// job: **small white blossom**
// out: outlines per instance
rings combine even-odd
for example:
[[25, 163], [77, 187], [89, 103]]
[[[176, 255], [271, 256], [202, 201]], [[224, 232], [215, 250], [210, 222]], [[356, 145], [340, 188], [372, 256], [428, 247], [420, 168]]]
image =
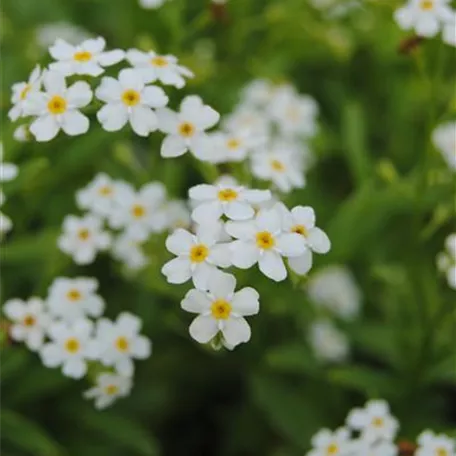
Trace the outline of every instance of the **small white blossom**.
[[178, 64], [178, 59], [172, 55], [160, 55], [152, 51], [144, 52], [134, 49], [127, 51], [126, 57], [129, 62], [141, 75], [146, 83], [158, 81], [165, 85], [171, 85], [181, 89], [185, 84], [185, 78], [193, 77], [193, 73], [187, 68]]
[[244, 105], [238, 108], [230, 115], [224, 118], [223, 125], [226, 130], [231, 132], [248, 131], [252, 137], [259, 138], [266, 138], [269, 136], [271, 129], [271, 123], [269, 117], [266, 116], [265, 113], [250, 106]]
[[272, 280], [281, 281], [287, 277], [287, 272], [282, 257], [297, 257], [303, 255], [307, 247], [302, 241], [301, 235], [294, 233], [287, 233], [283, 231], [281, 213], [279, 208], [275, 207], [268, 210], [261, 211], [253, 220], [237, 222], [230, 221], [226, 222], [226, 231], [233, 237], [237, 239], [230, 244], [233, 265], [243, 269], [248, 269], [257, 263], [261, 272]]
[[97, 352], [97, 358], [106, 366], [114, 366], [118, 373], [127, 376], [131, 376], [134, 371], [134, 366], [133, 359], [145, 359], [149, 357], [151, 353], [151, 341], [146, 337], [139, 334], [142, 323], [138, 317], [128, 312], [124, 312], [120, 314], [115, 322], [109, 320], [105, 318], [98, 320], [96, 330], [95, 347], [94, 352]]
[[53, 367], [62, 366], [62, 373], [67, 376], [76, 379], [81, 378], [87, 373], [87, 360], [92, 359], [94, 355], [92, 339], [93, 325], [90, 320], [81, 319], [70, 324], [62, 322], [57, 322], [50, 325], [48, 332], [51, 341], [45, 344], [40, 350], [40, 354], [43, 364], [47, 367]]
[[84, 392], [84, 397], [88, 399], [95, 399], [95, 408], [100, 409], [106, 408], [113, 404], [118, 398], [129, 396], [132, 386], [132, 378], [128, 376], [125, 376], [113, 373], [102, 373], [96, 377], [96, 385], [90, 389]]
[[112, 250], [113, 257], [124, 263], [127, 268], [132, 271], [137, 271], [144, 268], [148, 264], [148, 260], [141, 247], [140, 242], [132, 238], [126, 233], [122, 233], [113, 241]]
[[168, 102], [168, 98], [163, 89], [152, 85], [146, 85], [138, 72], [132, 69], [125, 69], [120, 71], [118, 79], [110, 77], [103, 77], [100, 86], [95, 90], [96, 97], [106, 103], [97, 113], [97, 117], [103, 128], [108, 131], [117, 131], [121, 129], [129, 122], [134, 132], [141, 136], [148, 136], [151, 132], [156, 130], [158, 125], [157, 116], [154, 109], [166, 106]]
[[[448, 122], [437, 127], [434, 131], [432, 136], [433, 142], [435, 146], [441, 154], [450, 169], [456, 170], [456, 122]], [[453, 28], [453, 33], [456, 37], [456, 24]]]
[[57, 71], [66, 76], [75, 75], [81, 75], [100, 76], [104, 71], [103, 67], [113, 65], [121, 61], [125, 56], [124, 51], [120, 50], [104, 51], [106, 44], [105, 40], [101, 36], [93, 39], [88, 39], [76, 46], [73, 45], [60, 38], [50, 47], [49, 51], [51, 55], [57, 62], [51, 63], [49, 67], [52, 70]]
[[35, 351], [39, 350], [43, 343], [45, 338], [45, 334], [51, 321], [49, 316], [45, 309], [43, 301], [38, 298], [32, 297], [27, 301], [23, 301], [19, 299], [11, 299], [4, 304], [3, 311], [7, 318], [13, 322], [13, 324], [10, 329], [10, 334], [12, 339], [18, 341], [23, 341], [31, 351]]
[[98, 287], [98, 283], [96, 279], [83, 277], [73, 279], [61, 277], [57, 277], [53, 282], [49, 288], [47, 302], [51, 314], [64, 320], [69, 322], [81, 319], [85, 317], [100, 317], [104, 311], [105, 305], [103, 299], [95, 293]]
[[431, 431], [427, 430], [419, 434], [417, 441], [419, 446], [415, 453], [415, 456], [455, 456], [456, 452], [456, 445], [455, 440], [443, 434], [436, 434]]
[[345, 335], [329, 321], [321, 320], [312, 324], [309, 331], [309, 342], [317, 358], [323, 361], [332, 362], [340, 362], [345, 360], [349, 353], [349, 346], [348, 341]]
[[327, 429], [323, 429], [313, 436], [311, 441], [313, 448], [310, 452], [307, 453], [307, 456], [352, 456], [351, 449], [350, 433], [348, 429], [344, 428], [340, 428], [333, 432]]
[[207, 154], [206, 149], [209, 140], [205, 131], [213, 126], [218, 122], [220, 117], [219, 113], [209, 106], [204, 104], [200, 97], [193, 95], [189, 95], [181, 102], [179, 114], [167, 108], [162, 109], [157, 112], [159, 120], [159, 127], [167, 135], [162, 144], [161, 149], [161, 155], [166, 158], [181, 156], [189, 150], [198, 158]]
[[199, 224], [204, 223], [208, 220], [217, 220], [223, 215], [233, 220], [246, 220], [252, 218], [255, 214], [252, 204], [262, 203], [271, 199], [271, 193], [267, 190], [258, 190], [248, 189], [241, 186], [233, 186], [221, 184], [216, 185], [200, 184], [189, 189], [189, 196], [197, 205], [192, 213], [192, 219]]
[[447, 281], [449, 287], [456, 290], [456, 233], [452, 233], [446, 238], [445, 243], [445, 251], [438, 254], [437, 259], [437, 266], [440, 271], [446, 274]]
[[102, 221], [97, 217], [90, 215], [81, 218], [71, 215], [64, 218], [63, 227], [63, 232], [58, 239], [58, 247], [64, 252], [72, 256], [74, 261], [78, 264], [88, 264], [93, 262], [98, 251], [107, 249], [110, 245], [111, 239], [109, 233], [102, 230]]
[[207, 292], [196, 289], [189, 290], [180, 306], [188, 312], [199, 314], [190, 325], [189, 330], [191, 336], [200, 343], [210, 342], [220, 331], [227, 344], [233, 348], [239, 344], [250, 340], [251, 334], [250, 328], [244, 317], [257, 314], [259, 310], [259, 294], [253, 288], [247, 287], [235, 292], [236, 280], [234, 276], [219, 271], [211, 275]]
[[166, 239], [166, 248], [177, 257], [166, 263], [162, 268], [162, 272], [166, 277], [169, 283], [180, 284], [192, 279], [196, 288], [203, 289], [207, 289], [209, 279], [212, 273], [219, 267], [229, 267], [231, 264], [229, 246], [227, 243], [219, 243], [223, 234], [222, 226], [217, 223], [206, 223], [203, 225], [198, 225], [195, 235], [184, 229], [177, 229]]
[[15, 121], [24, 115], [26, 104], [30, 94], [40, 91], [41, 87], [42, 73], [40, 67], [36, 66], [29, 77], [28, 81], [14, 84], [12, 88], [12, 94], [11, 101], [14, 106], [9, 110], [8, 115], [11, 121]]
[[28, 94], [25, 106], [25, 114], [38, 117], [31, 123], [29, 130], [34, 135], [37, 141], [48, 141], [55, 137], [61, 128], [67, 134], [71, 136], [80, 135], [86, 133], [89, 128], [89, 119], [80, 112], [79, 109], [89, 104], [92, 98], [92, 92], [89, 85], [83, 81], [79, 81], [67, 88], [64, 76], [57, 72], [51, 71], [46, 71], [43, 76], [43, 84], [46, 92], [31, 92]]

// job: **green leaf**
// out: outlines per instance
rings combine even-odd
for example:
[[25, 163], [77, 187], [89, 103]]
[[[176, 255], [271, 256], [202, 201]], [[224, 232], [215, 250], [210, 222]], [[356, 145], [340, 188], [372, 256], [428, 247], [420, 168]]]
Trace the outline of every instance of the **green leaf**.
[[266, 361], [269, 366], [276, 371], [293, 373], [316, 374], [319, 372], [319, 368], [318, 364], [310, 354], [306, 347], [300, 344], [296, 344], [294, 345], [285, 345], [273, 348], [266, 355]]
[[12, 347], [9, 347], [1, 350], [1, 362], [0, 377], [3, 384], [11, 378], [15, 377], [23, 370], [28, 363], [29, 358], [29, 354], [26, 350]]

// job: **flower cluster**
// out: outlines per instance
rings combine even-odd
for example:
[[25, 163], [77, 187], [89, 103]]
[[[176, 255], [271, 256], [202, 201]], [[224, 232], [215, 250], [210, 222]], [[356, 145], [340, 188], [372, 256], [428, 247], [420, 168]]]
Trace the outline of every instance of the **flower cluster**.
[[449, 287], [456, 290], [456, 233], [452, 233], [446, 238], [445, 245], [445, 251], [438, 254], [437, 259], [437, 266], [440, 271], [446, 275], [447, 282]]
[[[79, 208], [87, 213], [81, 217], [70, 215], [66, 217], [63, 223], [63, 232], [58, 241], [58, 245], [61, 250], [71, 256], [77, 264], [88, 264], [94, 261], [98, 251], [110, 249], [113, 256], [120, 261], [130, 270], [139, 270], [147, 264], [147, 258], [142, 247], [151, 234], [157, 234], [179, 227], [187, 227], [190, 222], [190, 215], [185, 203], [177, 200], [172, 201], [167, 198], [166, 190], [160, 182], [152, 182], [145, 185], [137, 192], [128, 182], [112, 179], [104, 173], [99, 173], [87, 186], [76, 193], [76, 200]], [[106, 226], [117, 232], [106, 231]]]
[[[345, 427], [340, 428], [333, 432], [327, 429], [320, 430], [312, 439], [312, 450], [308, 452], [306, 456], [326, 456], [330, 455], [345, 456], [399, 456], [399, 449], [394, 442], [399, 428], [399, 423], [390, 413], [388, 404], [381, 400], [371, 400], [362, 408], [356, 408], [350, 412], [347, 418]], [[454, 456], [456, 448], [454, 440], [442, 434], [437, 435], [430, 431], [424, 431], [417, 438], [418, 447], [414, 455], [419, 456]]]
[[[4, 144], [0, 143], [0, 183], [7, 182], [12, 180], [16, 177], [18, 173], [18, 169], [16, 165], [9, 163], [3, 162], [3, 145]], [[0, 213], [0, 239], [3, 235], [3, 234], [11, 230], [12, 226], [12, 222], [10, 218], [1, 212]], [[2, 189], [0, 187], [0, 208], [6, 200]]]
[[426, 38], [434, 37], [441, 31], [443, 42], [456, 47], [456, 11], [450, 5], [450, 0], [408, 0], [406, 5], [396, 10], [394, 16], [396, 21], [401, 28], [405, 30], [413, 29], [418, 35]]
[[5, 303], [3, 311], [12, 324], [10, 328], [10, 335], [13, 340], [23, 342], [31, 351], [38, 352], [44, 365], [51, 368], [60, 367], [65, 376], [76, 379], [86, 376], [90, 378], [95, 377], [96, 386], [86, 393], [86, 397], [94, 397], [96, 408], [102, 408], [112, 403], [116, 398], [128, 395], [132, 385], [134, 370], [133, 360], [149, 358], [151, 350], [151, 344], [149, 339], [139, 334], [141, 327], [141, 320], [136, 316], [127, 312], [121, 313], [115, 321], [102, 317], [105, 306], [103, 299], [97, 294], [98, 282], [92, 278], [81, 277], [72, 279], [58, 276], [51, 285], [46, 300], [33, 297], [26, 301], [11, 299]]

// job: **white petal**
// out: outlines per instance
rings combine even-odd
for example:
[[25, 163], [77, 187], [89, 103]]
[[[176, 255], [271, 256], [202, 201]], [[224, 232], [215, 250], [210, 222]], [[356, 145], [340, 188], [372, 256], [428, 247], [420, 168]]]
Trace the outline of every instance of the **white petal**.
[[109, 103], [102, 107], [97, 113], [97, 117], [99, 121], [102, 125], [105, 130], [110, 131], [117, 131], [124, 127], [128, 120], [128, 112], [126, 108], [120, 103]]
[[256, 224], [260, 230], [264, 230], [268, 231], [272, 233], [279, 231], [281, 228], [281, 215], [278, 209], [270, 209], [268, 210], [260, 211], [256, 219]]
[[169, 283], [181, 284], [189, 280], [191, 276], [190, 261], [188, 258], [175, 258], [164, 265], [161, 272], [165, 275]]
[[183, 155], [187, 150], [187, 146], [184, 141], [180, 136], [174, 135], [168, 135], [164, 140], [161, 147], [161, 156], [165, 158], [177, 157]]
[[282, 258], [278, 253], [271, 251], [264, 251], [260, 256], [258, 262], [260, 271], [265, 275], [275, 281], [280, 281], [284, 280], [287, 276], [287, 272]]
[[131, 348], [132, 354], [135, 358], [140, 359], [145, 359], [149, 357], [151, 353], [151, 345], [150, 341], [147, 337], [143, 336], [138, 336], [134, 341]]
[[133, 361], [129, 358], [123, 358], [121, 359], [115, 363], [115, 366], [119, 374], [129, 377], [133, 376], [134, 370], [134, 365]]
[[119, 74], [119, 81], [121, 85], [124, 89], [132, 89], [141, 92], [144, 87], [144, 82], [141, 76], [136, 70], [132, 69], [122, 69]]
[[182, 309], [192, 313], [203, 313], [210, 309], [211, 302], [207, 296], [203, 291], [195, 289], [191, 289], [185, 296], [181, 303], [181, 307]]
[[220, 271], [217, 271], [212, 274], [208, 288], [212, 295], [213, 295], [218, 299], [230, 299], [235, 289], [236, 285], [236, 279], [232, 274], [228, 274]]
[[315, 212], [311, 207], [307, 206], [306, 207], [302, 206], [297, 206], [292, 209], [291, 212], [293, 216], [294, 222], [297, 224], [304, 225], [308, 229], [312, 229], [315, 225]]
[[256, 204], [263, 202], [269, 201], [270, 200], [272, 196], [270, 191], [268, 190], [245, 190], [242, 194], [246, 201]]
[[38, 328], [33, 328], [29, 333], [26, 340], [26, 344], [28, 348], [32, 351], [36, 351], [42, 346], [44, 339], [44, 334], [42, 330]]
[[3, 309], [4, 314], [11, 320], [18, 320], [24, 317], [25, 313], [26, 313], [25, 309], [24, 304], [21, 300], [17, 299], [11, 299], [4, 304]]
[[68, 88], [66, 95], [67, 100], [69, 104], [73, 107], [77, 107], [78, 108], [83, 107], [90, 103], [92, 99], [92, 92], [89, 85], [83, 81], [78, 81]]
[[106, 45], [105, 39], [103, 37], [99, 36], [99, 37], [88, 39], [84, 41], [81, 45], [81, 48], [90, 52], [94, 54], [98, 54], [98, 53], [102, 52]]
[[126, 53], [122, 50], [115, 49], [117, 50], [112, 50], [107, 52], [103, 52], [102, 54], [98, 56], [98, 61], [100, 65], [105, 66], [110, 66], [115, 64], [119, 62], [124, 59]]
[[136, 334], [140, 331], [141, 325], [141, 319], [134, 315], [128, 312], [124, 312], [119, 315], [117, 320], [117, 324], [121, 331], [127, 334]]
[[281, 254], [288, 257], [294, 257], [302, 255], [306, 251], [306, 246], [304, 240], [302, 236], [296, 233], [288, 233], [279, 235], [276, 239], [277, 247]]
[[216, 320], [210, 316], [204, 316], [200, 315], [194, 319], [189, 328], [189, 330], [191, 337], [200, 343], [206, 343], [210, 341], [218, 332], [218, 328]]
[[144, 88], [141, 94], [141, 102], [145, 104], [154, 108], [163, 108], [167, 104], [169, 99], [164, 90], [158, 87], [154, 86], [148, 86]]
[[75, 47], [65, 41], [65, 40], [58, 38], [53, 45], [49, 48], [49, 52], [52, 57], [57, 60], [62, 60], [71, 59], [73, 56], [75, 51]]
[[60, 126], [54, 116], [49, 115], [45, 115], [37, 118], [30, 126], [30, 131], [35, 137], [37, 141], [41, 142], [48, 141], [54, 138], [60, 130]]
[[185, 229], [177, 228], [166, 240], [166, 246], [167, 250], [176, 255], [188, 254], [193, 244], [193, 235]]
[[225, 229], [228, 234], [233, 237], [238, 239], [245, 240], [250, 240], [255, 238], [256, 230], [254, 224], [250, 221], [240, 221], [236, 222], [228, 221], [225, 225]]
[[205, 130], [213, 126], [218, 122], [220, 118], [220, 114], [211, 107], [206, 105], [193, 113], [193, 118], [195, 124], [199, 130]]
[[312, 266], [312, 251], [308, 248], [303, 255], [297, 257], [289, 258], [288, 263], [291, 269], [295, 272], [300, 275], [304, 275], [308, 273]]
[[211, 262], [217, 266], [224, 268], [231, 266], [231, 257], [232, 255], [230, 247], [230, 243], [220, 243], [222, 244], [217, 244], [211, 247], [209, 257], [210, 262]]
[[440, 27], [438, 19], [436, 17], [429, 15], [423, 15], [418, 21], [415, 27], [415, 29], [418, 35], [426, 37], [432, 37], [436, 35], [439, 31]]
[[221, 217], [223, 213], [221, 204], [217, 201], [211, 201], [213, 202], [203, 203], [197, 206], [192, 212], [191, 216], [194, 221], [200, 224], [202, 224], [208, 221], [216, 221]]
[[230, 245], [231, 254], [232, 254], [231, 260], [234, 266], [243, 269], [247, 269], [251, 267], [258, 261], [258, 257], [259, 253], [255, 245], [251, 243], [240, 241], [233, 241]]
[[400, 8], [394, 12], [394, 18], [401, 28], [407, 30], [411, 28], [412, 28], [413, 24], [414, 14], [413, 16], [412, 12], [409, 7], [405, 6], [407, 7]]
[[196, 265], [192, 275], [193, 281], [195, 288], [203, 290], [207, 290], [209, 285], [211, 276], [216, 269], [215, 266], [210, 265], [205, 262], [203, 262]]
[[225, 211], [226, 216], [233, 220], [245, 220], [249, 219], [253, 217], [255, 213], [252, 207], [248, 203], [238, 201], [234, 201], [227, 204]]
[[133, 129], [135, 133], [141, 136], [146, 136], [152, 131], [156, 130], [158, 123], [157, 118], [155, 114], [150, 108], [143, 106], [135, 106], [132, 110], [130, 117], [130, 122]]
[[43, 84], [46, 90], [50, 94], [58, 94], [62, 95], [65, 93], [66, 89], [65, 77], [61, 73], [53, 71], [45, 71], [43, 78]]
[[331, 245], [330, 241], [328, 237], [321, 229], [317, 228], [313, 228], [309, 233], [307, 237], [307, 240], [313, 251], [318, 253], [323, 254], [327, 253], [330, 249]]
[[89, 119], [77, 110], [66, 111], [62, 116], [62, 122], [61, 126], [65, 133], [72, 136], [83, 134], [87, 132], [89, 128]]
[[243, 316], [254, 315], [259, 312], [259, 296], [258, 292], [254, 289], [250, 287], [246, 287], [235, 293], [231, 303], [233, 311]]
[[157, 109], [156, 113], [158, 118], [159, 126], [160, 130], [168, 134], [176, 134], [178, 125], [178, 118], [177, 114], [173, 111], [167, 108]]
[[241, 343], [249, 341], [251, 336], [251, 331], [250, 327], [245, 319], [241, 317], [237, 318], [231, 318], [226, 321], [222, 332], [225, 339], [229, 344], [235, 346]]
[[105, 102], [121, 102], [121, 97], [122, 89], [120, 83], [115, 79], [111, 77], [103, 77], [101, 83], [94, 92], [97, 98]]
[[199, 201], [212, 200], [217, 198], [218, 191], [216, 186], [207, 184], [202, 184], [189, 188], [189, 198]]
[[40, 351], [40, 355], [43, 363], [46, 367], [55, 367], [62, 363], [63, 359], [63, 354], [61, 349], [54, 344], [45, 344]]
[[79, 379], [83, 377], [87, 371], [87, 366], [85, 362], [81, 359], [70, 359], [64, 362], [62, 370], [63, 374], [71, 378]]

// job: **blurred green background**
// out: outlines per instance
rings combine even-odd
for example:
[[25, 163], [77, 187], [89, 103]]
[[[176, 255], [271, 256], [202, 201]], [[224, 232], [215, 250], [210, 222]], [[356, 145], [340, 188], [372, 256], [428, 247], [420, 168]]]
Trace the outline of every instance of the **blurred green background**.
[[[2, 337], [2, 454], [6, 456], [86, 455], [285, 456], [302, 455], [309, 447], [310, 437], [323, 426], [334, 428], [342, 424], [348, 410], [370, 398], [381, 397], [389, 401], [394, 415], [401, 421], [400, 439], [413, 440], [424, 427], [456, 435], [456, 356], [455, 295], [436, 271], [435, 258], [448, 234], [454, 230], [454, 178], [430, 143], [430, 131], [440, 122], [454, 117], [456, 104], [453, 75], [455, 51], [437, 39], [420, 44], [409, 52], [398, 52], [401, 43], [412, 35], [400, 32], [391, 15], [402, 2], [386, 0], [360, 2], [345, 14], [334, 15], [318, 10], [305, 0], [230, 0], [224, 8], [202, 0], [172, 0], [158, 10], [141, 10], [136, 0], [3, 0], [1, 22], [2, 60], [2, 138], [6, 160], [20, 165], [19, 177], [3, 186], [8, 199], [2, 209], [14, 222], [13, 230], [2, 243], [2, 302], [13, 297], [44, 296], [54, 276], [96, 276], [110, 316], [129, 309], [144, 320], [144, 332], [154, 341], [153, 357], [138, 364], [133, 394], [102, 413], [81, 397], [88, 384], [63, 377], [58, 369], [45, 369], [36, 355]], [[224, 115], [231, 112], [243, 86], [256, 77], [292, 82], [300, 92], [314, 96], [320, 105], [320, 132], [313, 145], [317, 159], [305, 189], [286, 197], [289, 204], [311, 204], [316, 210], [320, 226], [329, 233], [333, 246], [331, 253], [317, 259], [315, 269], [332, 263], [346, 264], [354, 273], [364, 299], [360, 318], [342, 326], [353, 346], [349, 363], [324, 366], [315, 360], [307, 343], [307, 327], [315, 316], [302, 287], [287, 282], [275, 284], [253, 270], [237, 275], [242, 285], [252, 284], [261, 294], [261, 313], [251, 319], [253, 339], [233, 352], [214, 352], [193, 342], [186, 331], [191, 318], [178, 305], [188, 286], [170, 286], [158, 271], [170, 256], [164, 249], [165, 235], [156, 237], [147, 247], [152, 262], [140, 275], [127, 278], [106, 254], [89, 267], [79, 267], [57, 249], [56, 240], [64, 215], [78, 213], [73, 195], [101, 170], [138, 186], [155, 178], [165, 183], [171, 196], [185, 198], [188, 187], [204, 179], [190, 157], [164, 161], [159, 155], [160, 134], [147, 139], [132, 136], [129, 129], [107, 134], [94, 120], [90, 133], [78, 138], [59, 137], [49, 143], [18, 143], [11, 138], [15, 127], [7, 119], [11, 84], [25, 79], [37, 62], [45, 66], [51, 59], [36, 36], [41, 26], [64, 21], [106, 38], [109, 47], [151, 49], [174, 54], [197, 75], [182, 92], [169, 90], [174, 107], [186, 93], [197, 93]]]

